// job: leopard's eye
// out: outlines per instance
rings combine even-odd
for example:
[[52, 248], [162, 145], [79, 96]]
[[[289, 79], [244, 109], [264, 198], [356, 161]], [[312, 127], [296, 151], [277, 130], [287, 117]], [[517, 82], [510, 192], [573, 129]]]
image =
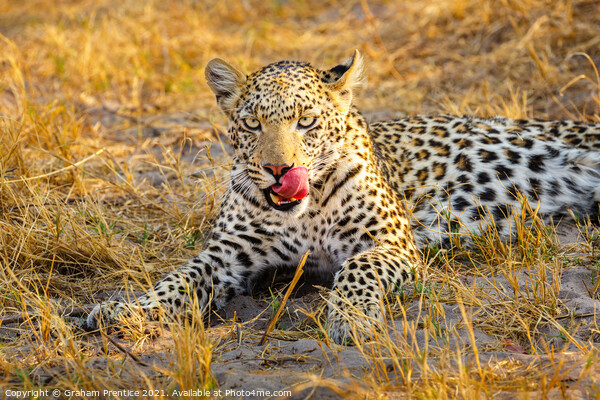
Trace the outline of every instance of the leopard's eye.
[[242, 120], [246, 129], [254, 131], [258, 130], [260, 127], [260, 122], [255, 118], [246, 118]]
[[312, 127], [316, 124], [317, 120], [317, 118], [315, 117], [303, 117], [298, 120], [298, 126], [304, 129], [307, 129]]

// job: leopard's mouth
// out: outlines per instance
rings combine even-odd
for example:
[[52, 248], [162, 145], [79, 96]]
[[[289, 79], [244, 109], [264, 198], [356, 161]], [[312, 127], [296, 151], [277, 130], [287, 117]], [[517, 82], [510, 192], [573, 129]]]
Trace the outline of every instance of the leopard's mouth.
[[270, 187], [263, 190], [264, 195], [269, 205], [276, 210], [281, 211], [287, 211], [299, 205], [302, 199], [290, 198], [286, 198], [275, 193], [271, 187]]

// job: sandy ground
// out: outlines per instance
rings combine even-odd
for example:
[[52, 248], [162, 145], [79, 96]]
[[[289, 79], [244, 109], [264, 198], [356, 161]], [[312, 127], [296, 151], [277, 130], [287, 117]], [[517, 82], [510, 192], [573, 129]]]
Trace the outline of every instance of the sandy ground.
[[[459, 357], [446, 355], [471, 347], [474, 339], [479, 351], [478, 357], [480, 365], [509, 370], [508, 366], [521, 365], [524, 370], [530, 369], [560, 371], [557, 378], [564, 382], [564, 393], [547, 393], [550, 398], [587, 398], [597, 392], [598, 374], [592, 374], [583, 380], [578, 379], [586, 367], [586, 359], [580, 357], [576, 343], [566, 346], [558, 330], [550, 326], [539, 329], [549, 345], [563, 351], [555, 354], [529, 354], [520, 347], [510, 345], [475, 325], [472, 338], [457, 303], [443, 303], [441, 313], [445, 318], [438, 336], [432, 336], [428, 329], [421, 328], [407, 334], [404, 329], [405, 325], [413, 326], [425, 318], [419, 311], [427, 307], [417, 298], [406, 305], [407, 319], [396, 320], [388, 324], [391, 339], [399, 348], [428, 349], [429, 356], [424, 364], [412, 358], [403, 361], [411, 368], [400, 369], [397, 355], [387, 355], [378, 343], [367, 343], [361, 347], [329, 345], [320, 340], [310, 339], [296, 329], [306, 318], [300, 310], [309, 310], [321, 304], [320, 294], [316, 291], [289, 301], [286, 314], [278, 326], [289, 326], [292, 330], [274, 329], [265, 345], [258, 345], [272, 313], [268, 301], [261, 297], [239, 296], [219, 313], [228, 322], [214, 323], [207, 331], [208, 336], [217, 343], [214, 350], [211, 370], [224, 397], [234, 397], [230, 391], [260, 391], [291, 390], [294, 398], [326, 399], [360, 393], [363, 379], [376, 379], [378, 370], [384, 369], [391, 379], [385, 384], [391, 388], [404, 386], [409, 369], [413, 380], [418, 378], [423, 369], [449, 368], [447, 363], [462, 363], [462, 367], [472, 370], [477, 368], [476, 356], [470, 351]], [[155, 377], [157, 368], [168, 369], [173, 356], [167, 349], [171, 347], [172, 337], [168, 330], [161, 330], [158, 337], [139, 346], [129, 339], [114, 334], [110, 337], [120, 345], [120, 350], [111, 343], [105, 344], [97, 335], [88, 337], [90, 347], [95, 348], [98, 354], [86, 362], [90, 373], [121, 365], [124, 374], [130, 374], [133, 388], [143, 373]], [[592, 271], [585, 267], [566, 269], [561, 278], [560, 298], [565, 307], [564, 314], [581, 326], [573, 336], [575, 341], [584, 345], [588, 342], [598, 343], [600, 339], [595, 323], [599, 301], [588, 297], [585, 285]], [[507, 288], [499, 294], [488, 281], [481, 278], [465, 277], [468, 282], [491, 294], [489, 302], [506, 300], [512, 293], [511, 284], [504, 278], [496, 276], [496, 287]], [[50, 382], [53, 378], [68, 373], [64, 368], [47, 365], [34, 371], [33, 376], [37, 382]], [[473, 321], [477, 321], [478, 308], [470, 308], [466, 311]], [[493, 398], [511, 398], [517, 394], [505, 390]], [[103, 348], [120, 356], [108, 358], [102, 356]], [[0, 333], [14, 332], [15, 326], [4, 326]], [[249, 394], [244, 399], [262, 399], [266, 396]], [[527, 398], [539, 398], [540, 392], [532, 391]], [[128, 351], [137, 356], [135, 361], [123, 352]], [[327, 387], [334, 383], [335, 391]]]

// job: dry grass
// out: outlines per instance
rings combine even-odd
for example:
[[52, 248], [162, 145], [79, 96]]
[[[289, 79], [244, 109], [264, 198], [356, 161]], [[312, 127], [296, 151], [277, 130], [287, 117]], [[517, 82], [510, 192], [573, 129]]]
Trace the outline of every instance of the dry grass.
[[[197, 251], [209, 228], [224, 184], [228, 163], [221, 137], [224, 122], [203, 79], [203, 66], [213, 56], [222, 56], [248, 71], [278, 59], [304, 59], [320, 66], [333, 66], [359, 49], [369, 58], [369, 84], [357, 102], [370, 118], [441, 112], [600, 121], [600, 82], [594, 65], [600, 65], [599, 3], [591, 0], [547, 0], [331, 1], [128, 1], [0, 1], [0, 318], [0, 388], [118, 389], [136, 386], [151, 389], [215, 388], [216, 383], [210, 372], [211, 352], [233, 340], [235, 328], [204, 332], [198, 315], [191, 324], [175, 325], [160, 346], [168, 356], [160, 368], [143, 361], [153, 334], [135, 325], [126, 334], [137, 345], [124, 350], [117, 337], [90, 337], [76, 328], [81, 308], [120, 288], [139, 291]], [[599, 298], [598, 229], [582, 219], [578, 223], [585, 241], [574, 249], [559, 246], [551, 229], [542, 224], [525, 225], [518, 213], [514, 214], [520, 237], [513, 245], [500, 244], [493, 234], [478, 238], [479, 250], [441, 253], [431, 258], [430, 279], [388, 300], [391, 313], [399, 316], [396, 333], [375, 332], [376, 342], [358, 347], [371, 367], [355, 396], [425, 398], [479, 398], [534, 390], [539, 399], [564, 392], [567, 379], [572, 386], [594, 375], [598, 357], [593, 345], [574, 338], [579, 323], [565, 315], [558, 280], [572, 265], [590, 265], [596, 275], [589, 285], [590, 297]], [[482, 362], [476, 337], [481, 332], [494, 339], [487, 350], [521, 349], [531, 354], [546, 354], [549, 361], [539, 370], [524, 361]], [[329, 346], [318, 312], [307, 311], [311, 323], [299, 330]], [[341, 394], [349, 394], [348, 382], [314, 377], [307, 386], [321, 385]], [[570, 346], [572, 356], [587, 367], [564, 375], [566, 361], [558, 356]], [[446, 317], [447, 304], [460, 304], [461, 322], [449, 323]], [[456, 351], [449, 345], [456, 338], [468, 338]], [[547, 341], [554, 331], [564, 345]], [[97, 360], [102, 367], [90, 371], [90, 363]]]

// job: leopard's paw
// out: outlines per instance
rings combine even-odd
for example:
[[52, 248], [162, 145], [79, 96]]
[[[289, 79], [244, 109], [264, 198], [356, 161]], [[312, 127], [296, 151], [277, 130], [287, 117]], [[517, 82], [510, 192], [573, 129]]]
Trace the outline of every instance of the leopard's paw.
[[328, 315], [327, 319], [328, 335], [335, 343], [342, 344], [354, 344], [368, 340], [381, 330], [383, 325], [383, 314], [381, 308], [378, 304], [365, 304], [358, 306], [351, 306], [347, 305], [342, 309], [338, 304], [330, 302]]
[[140, 316], [146, 319], [149, 317], [149, 313], [142, 307], [136, 305], [128, 304], [116, 301], [107, 301], [95, 306], [88, 316], [85, 323], [84, 328], [89, 331], [96, 330], [102, 327], [113, 327], [115, 326], [124, 319], [131, 318], [134, 316]]
[[115, 311], [119, 303], [115, 301], [109, 301], [96, 305], [93, 309], [89, 314], [84, 325], [84, 328], [89, 331], [99, 329], [101, 325], [104, 326], [108, 326], [113, 325], [115, 321], [113, 317], [115, 315]]

